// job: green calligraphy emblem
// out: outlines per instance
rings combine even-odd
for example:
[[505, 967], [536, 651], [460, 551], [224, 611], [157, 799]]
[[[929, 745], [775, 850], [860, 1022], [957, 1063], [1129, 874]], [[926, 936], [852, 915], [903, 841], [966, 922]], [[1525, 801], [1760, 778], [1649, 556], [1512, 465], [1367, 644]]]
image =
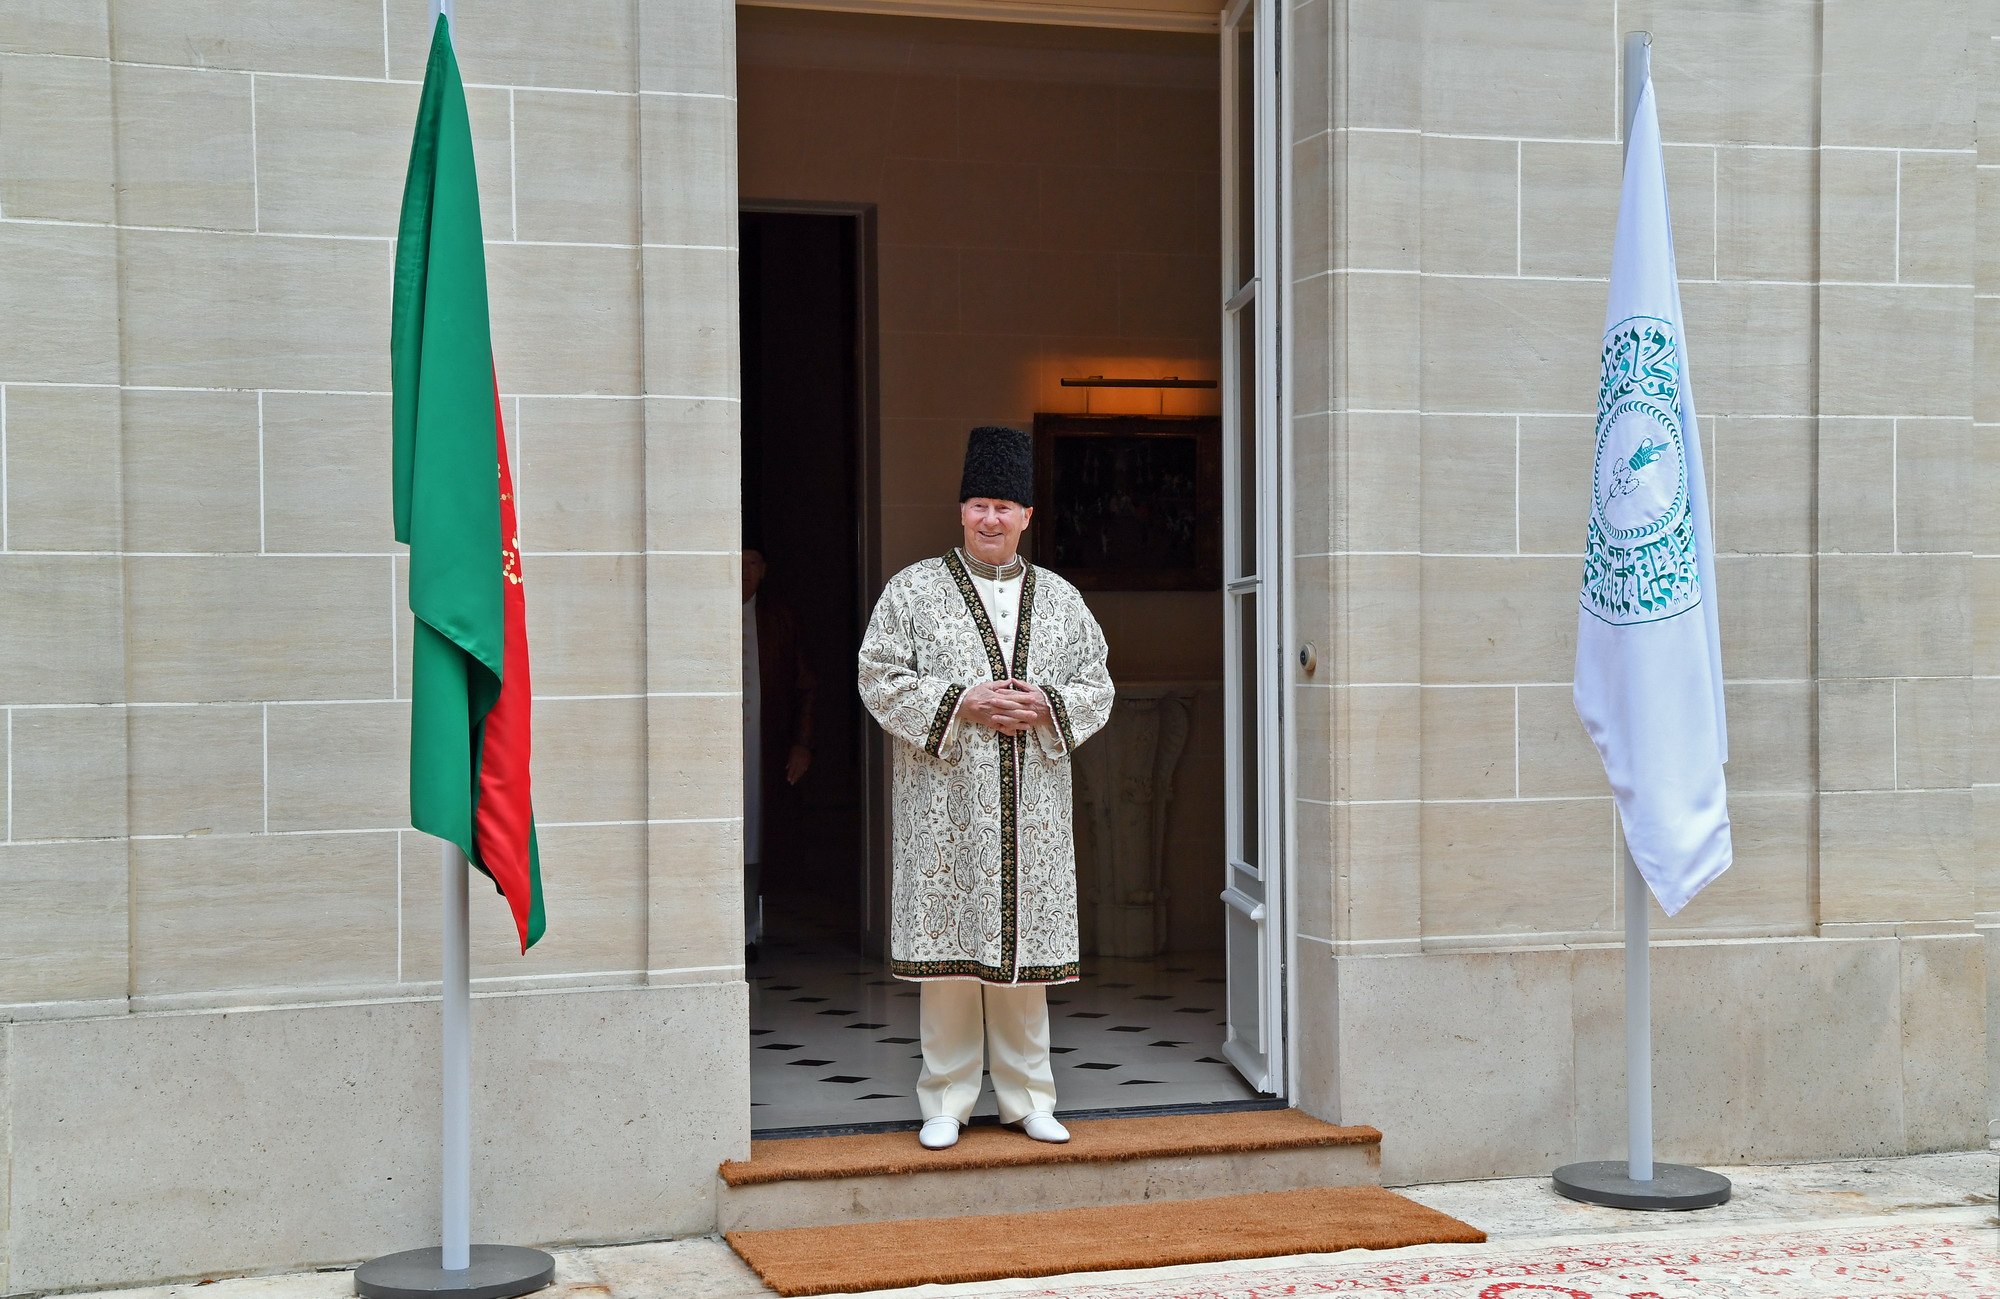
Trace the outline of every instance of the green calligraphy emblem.
[[1650, 317], [1633, 317], [1617, 323], [1605, 335], [1596, 428], [1596, 456], [1581, 605], [1605, 622], [1622, 625], [1659, 621], [1697, 606], [1702, 598], [1680, 397], [1683, 372], [1678, 338], [1670, 322]]

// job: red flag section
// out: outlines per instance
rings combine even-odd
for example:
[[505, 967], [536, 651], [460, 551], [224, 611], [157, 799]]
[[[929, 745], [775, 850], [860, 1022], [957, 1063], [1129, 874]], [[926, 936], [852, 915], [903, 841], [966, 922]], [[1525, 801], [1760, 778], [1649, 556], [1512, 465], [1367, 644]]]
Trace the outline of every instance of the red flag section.
[[540, 894], [534, 837], [530, 782], [532, 693], [525, 619], [525, 603], [516, 509], [506, 439], [496, 387], [495, 395], [503, 589], [503, 668], [500, 691], [482, 726], [476, 825], [479, 860], [508, 901], [521, 936], [524, 951], [540, 929]]

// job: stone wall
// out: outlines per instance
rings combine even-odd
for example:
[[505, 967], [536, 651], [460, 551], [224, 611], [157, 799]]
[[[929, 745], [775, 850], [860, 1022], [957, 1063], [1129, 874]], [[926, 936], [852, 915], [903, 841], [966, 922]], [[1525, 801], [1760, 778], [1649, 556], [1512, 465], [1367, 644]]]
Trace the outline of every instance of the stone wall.
[[[1596, 368], [1618, 187], [1621, 33], [1649, 28], [1695, 389], [1711, 482], [1730, 722], [1736, 866], [1656, 934], [1676, 944], [1659, 955], [1660, 1134], [1663, 1158], [1768, 1158], [1972, 1146], [1987, 1133], [1982, 861], [1974, 842], [1977, 686], [1973, 552], [1990, 551], [1991, 456], [1974, 429], [1974, 108], [1969, 50], [1987, 58], [1989, 6], [1863, 2], [1419, 4], [1310, 0], [1292, 9], [1297, 635], [1322, 645], [1320, 672], [1297, 680], [1301, 1092], [1313, 1108], [1384, 1127], [1390, 1177], [1534, 1173], [1570, 1157], [1612, 1157], [1621, 1139], [1616, 955], [1624, 908], [1610, 792], [1569, 700]], [[1796, 1101], [1829, 1076], [1868, 1103], [1851, 1114]], [[1482, 1080], [1447, 1123], [1425, 1081], [1442, 1077]]]
[[[1960, 0], [1304, 2], [1289, 7], [1296, 633], [1322, 652], [1292, 695], [1298, 763], [1292, 1037], [1300, 1102], [1319, 1114], [1383, 1126], [1388, 1178], [1540, 1172], [1569, 1158], [1616, 1156], [1622, 1134], [1618, 876], [1612, 803], [1567, 701], [1595, 372], [1616, 179], [1620, 31], [1649, 26], [1718, 534], [1739, 864], [1663, 931], [1655, 969], [1661, 1156], [1722, 1162], [1976, 1146], [1989, 1123], [1994, 881], [1995, 480], [2000, 283], [1988, 245], [1999, 210], [1994, 5]], [[24, 0], [0, 13], [0, 862], [0, 1120], [12, 1171], [0, 1193], [1, 1292], [340, 1262], [428, 1241], [436, 1227], [431, 1164], [435, 847], [400, 826], [409, 633], [388, 526], [386, 355], [393, 223], [425, 41], [419, 0]], [[748, 1138], [738, 896], [734, 14], [726, 0], [488, 0], [468, 8], [460, 45], [481, 163], [503, 400], [517, 456], [536, 668], [550, 938], [522, 959], [496, 898], [476, 901], [481, 1236], [549, 1241], [672, 1235], [712, 1226], [711, 1167]]]
[[[435, 1231], [430, 1034], [436, 985], [437, 846], [405, 826], [409, 621], [389, 519], [388, 329], [394, 223], [429, 34], [422, 1], [87, 0], [7, 5], [0, 29], [0, 706], [5, 735], [0, 994], [13, 1200], [0, 1224], [1, 1291], [341, 1261], [422, 1243]], [[492, 2], [467, 6], [459, 43], [480, 169], [503, 407], [516, 461], [537, 688], [537, 775], [549, 937], [522, 958], [500, 899], [476, 888], [473, 918], [483, 1120], [475, 1229], [547, 1240], [663, 1235], [711, 1226], [712, 1165], [747, 1139], [739, 894], [733, 6], [724, 0]]]
[[1972, 628], [1969, 769], [1972, 803], [1975, 909], [1980, 930], [1988, 941], [1987, 977], [1989, 1092], [1994, 1098], [1988, 1138], [2000, 1137], [2000, 1015], [2000, 954], [1992, 947], [2000, 932], [2000, 824], [2000, 748], [1992, 728], [2000, 721], [2000, 531], [1991, 508], [2000, 495], [2000, 9], [1981, 3], [1969, 23], [1976, 133], [1971, 266], [1973, 283], [1972, 432], [1963, 466], [1964, 524], [1970, 551], [1968, 587]]

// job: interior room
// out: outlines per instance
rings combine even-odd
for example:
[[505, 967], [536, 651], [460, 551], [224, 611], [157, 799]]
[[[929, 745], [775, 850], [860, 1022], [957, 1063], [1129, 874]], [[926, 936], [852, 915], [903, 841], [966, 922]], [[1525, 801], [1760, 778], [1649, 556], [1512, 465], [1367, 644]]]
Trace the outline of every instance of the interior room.
[[1223, 605], [1215, 554], [1220, 542], [1219, 113], [1215, 38], [1184, 34], [739, 8], [744, 544], [765, 560], [758, 603], [788, 605], [799, 636], [785, 691], [810, 679], [810, 757], [796, 785], [785, 771], [763, 782], [762, 847], [745, 929], [751, 947], [753, 1128], [763, 1131], [915, 1123], [917, 988], [886, 973], [883, 739], [854, 692], [855, 653], [868, 611], [887, 576], [958, 542], [957, 483], [968, 429], [986, 423], [1036, 430], [1040, 510], [1026, 537], [1028, 558], [1075, 580], [1105, 632], [1119, 694], [1111, 725], [1075, 758], [1082, 981], [1049, 990], [1061, 1113], [1256, 1100], [1223, 1055]]

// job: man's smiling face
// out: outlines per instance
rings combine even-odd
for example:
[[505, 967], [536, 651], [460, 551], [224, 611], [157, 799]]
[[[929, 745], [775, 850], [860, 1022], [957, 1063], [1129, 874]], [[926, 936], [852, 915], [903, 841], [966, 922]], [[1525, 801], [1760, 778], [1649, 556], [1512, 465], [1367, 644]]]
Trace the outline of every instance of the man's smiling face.
[[970, 555], [986, 564], [1003, 565], [1013, 560], [1021, 535], [1029, 524], [1034, 509], [1011, 501], [974, 497], [961, 503], [961, 519], [964, 535], [964, 549]]

